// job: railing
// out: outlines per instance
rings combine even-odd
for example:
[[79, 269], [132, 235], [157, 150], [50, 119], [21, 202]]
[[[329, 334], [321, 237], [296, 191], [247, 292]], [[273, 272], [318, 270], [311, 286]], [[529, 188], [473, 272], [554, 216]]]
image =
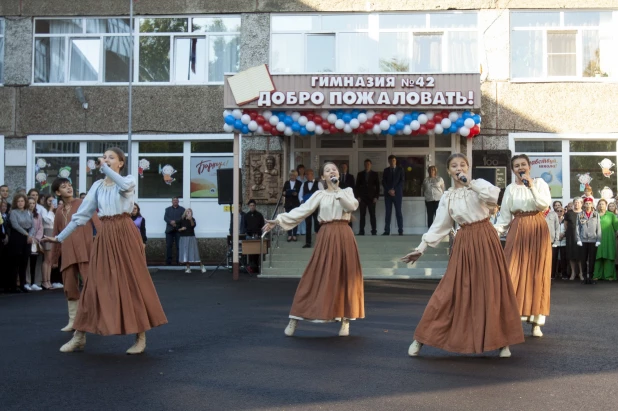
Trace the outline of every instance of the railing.
[[[262, 259], [260, 262], [260, 267], [262, 266], [263, 256], [264, 238], [269, 235], [270, 252], [269, 253], [269, 268], [272, 268], [272, 255], [275, 248], [279, 248], [280, 227], [276, 226], [274, 229], [264, 233], [261, 235], [260, 248], [260, 258]], [[272, 216], [270, 220], [274, 220], [277, 216], [282, 205], [283, 193], [279, 197], [277, 204], [275, 208]], [[277, 229], [276, 242], [276, 247], [274, 246], [273, 241], [273, 231]]]

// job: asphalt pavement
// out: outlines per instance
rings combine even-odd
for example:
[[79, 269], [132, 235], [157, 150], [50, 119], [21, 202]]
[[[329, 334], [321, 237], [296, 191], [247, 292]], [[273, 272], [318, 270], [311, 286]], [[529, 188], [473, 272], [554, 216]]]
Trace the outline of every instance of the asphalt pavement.
[[552, 311], [541, 339], [530, 337], [530, 326], [525, 324], [526, 343], [511, 347], [512, 358], [500, 359], [497, 351], [478, 355], [458, 355], [425, 346], [418, 358], [409, 358], [407, 352], [415, 327], [437, 282], [373, 281], [365, 282], [366, 319], [352, 322], [350, 337], [337, 337], [338, 325], [300, 323], [295, 337], [284, 337], [289, 309], [298, 281], [248, 278], [235, 282], [223, 270], [210, 280], [204, 274], [160, 271], [152, 275], [170, 323], [147, 333], [147, 352], [139, 356], [126, 356], [125, 351], [133, 342], [133, 336], [102, 337], [88, 334], [85, 352], [64, 354], [57, 351], [71, 336], [58, 330], [66, 324], [66, 303], [61, 291], [0, 295], [0, 411], [50, 410], [372, 410], [618, 410], [618, 283], [583, 286], [578, 282], [560, 281], [552, 284]]

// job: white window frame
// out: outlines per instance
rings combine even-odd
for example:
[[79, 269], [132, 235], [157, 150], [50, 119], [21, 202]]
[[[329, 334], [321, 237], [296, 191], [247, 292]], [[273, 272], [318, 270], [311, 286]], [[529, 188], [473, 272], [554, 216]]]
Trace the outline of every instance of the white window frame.
[[[570, 186], [571, 182], [570, 175], [570, 159], [571, 155], [591, 156], [608, 156], [614, 163], [618, 165], [618, 133], [567, 134], [551, 133], [509, 133], [508, 137], [509, 149], [513, 155], [522, 154], [526, 154], [532, 156], [548, 156], [561, 157], [562, 161], [562, 174], [563, 198], [552, 198], [552, 201], [560, 200], [564, 204], [568, 203], [576, 193], [570, 193]], [[515, 150], [515, 141], [562, 141], [562, 148], [561, 152], [520, 152]], [[615, 152], [570, 152], [569, 141], [613, 141], [617, 144]], [[512, 181], [515, 181], [515, 175], [512, 173]], [[614, 189], [617, 187], [610, 187]], [[618, 172], [616, 168], [615, 172]]]
[[2, 77], [0, 77], [0, 88], [4, 83], [4, 51], [6, 48], [5, 38], [6, 24], [6, 20], [2, 18], [0, 18], [0, 24], [3, 28], [3, 29], [0, 33], [0, 41], [4, 42], [4, 45], [2, 49], [2, 54], [0, 54], [0, 68], [2, 72]]
[[[143, 86], [194, 85], [222, 85], [225, 81], [208, 81], [209, 45], [209, 38], [221, 36], [236, 36], [240, 39], [240, 31], [228, 32], [218, 32], [196, 33], [191, 32], [194, 18], [228, 18], [233, 17], [240, 18], [240, 15], [185, 15], [181, 16], [157, 15], [155, 16], [140, 16], [134, 18], [133, 45], [133, 84]], [[123, 19], [128, 20], [129, 16], [104, 16], [68, 17], [46, 17], [36, 18], [33, 27], [33, 48], [31, 86], [56, 86], [79, 85], [104, 86], [126, 86], [129, 82], [104, 82], [104, 37], [127, 37], [132, 33], [86, 33], [86, 19]], [[170, 82], [139, 82], [139, 51], [140, 37], [163, 36], [170, 37]], [[35, 45], [38, 38], [64, 38], [65, 46], [65, 83], [35, 83]], [[175, 43], [177, 38], [205, 38], [206, 46], [205, 55], [204, 82], [175, 81]], [[100, 39], [101, 43], [99, 48], [100, 58], [99, 77], [97, 81], [75, 82], [70, 82], [70, 47], [71, 39], [87, 39], [89, 38]], [[140, 19], [169, 19], [175, 18], [188, 20], [188, 31], [180, 33], [176, 32], [164, 33], [140, 33], [139, 28]], [[67, 19], [82, 19], [82, 32], [78, 33], [48, 34], [36, 34], [36, 20], [65, 20]]]
[[[448, 55], [448, 37], [450, 32], [459, 32], [464, 31], [477, 33], [477, 51], [478, 63], [481, 64], [481, 36], [477, 19], [477, 27], [469, 28], [430, 28], [430, 16], [439, 13], [433, 12], [416, 13], [412, 12], [404, 14], [416, 14], [425, 15], [426, 28], [390, 29], [379, 29], [379, 17], [387, 15], [401, 15], [401, 13], [337, 13], [341, 15], [368, 15], [368, 29], [315, 30], [311, 31], [297, 30], [273, 31], [272, 26], [272, 17], [296, 17], [318, 17], [335, 15], [330, 13], [276, 14], [271, 14], [270, 49], [269, 56], [270, 66], [273, 67], [273, 52], [272, 41], [273, 35], [298, 34], [303, 35], [302, 73], [275, 73], [279, 74], [321, 74], [319, 73], [311, 73], [306, 70], [307, 64], [307, 35], [324, 34], [335, 34], [335, 63], [336, 67], [334, 73], [343, 73], [339, 66], [338, 54], [341, 34], [347, 34], [368, 33], [370, 38], [379, 39], [380, 33], [408, 33], [408, 57], [411, 62], [413, 55], [413, 34], [438, 34], [442, 35], [441, 51], [442, 55], [442, 69], [439, 73], [449, 74], [454, 73], [446, 70], [449, 62]], [[379, 60], [378, 45], [372, 53], [374, 58], [377, 73], [394, 73], [379, 71]], [[446, 11], [442, 14], [474, 14], [478, 15], [478, 11]], [[420, 72], [397, 72], [397, 74], [420, 74]], [[346, 69], [345, 74], [363, 74], [361, 73], [350, 73]], [[469, 73], [479, 73], [477, 69]], [[467, 73], [459, 70], [455, 73]]]
[[[582, 51], [583, 53], [582, 31], [601, 30], [601, 26], [568, 26], [564, 25], [564, 12], [589, 12], [593, 11], [606, 12], [609, 10], [586, 10], [588, 9], [574, 10], [538, 9], [536, 10], [525, 10], [511, 11], [509, 17], [509, 26], [510, 24], [509, 38], [514, 31], [539, 31], [543, 32], [542, 44], [543, 54], [542, 62], [543, 66], [543, 72], [542, 76], [536, 77], [513, 77], [512, 70], [512, 54], [513, 47], [510, 40], [509, 42], [511, 53], [509, 53], [510, 77], [510, 81], [514, 83], [555, 82], [607, 82], [611, 83], [618, 82], [618, 60], [613, 59], [613, 77], [583, 77]], [[577, 32], [576, 37], [576, 72], [580, 74], [573, 76], [548, 76], [548, 56], [547, 47], [548, 41], [547, 36], [548, 32], [568, 32], [573, 31]], [[511, 23], [511, 16], [515, 13], [536, 13], [539, 12], [553, 12], [560, 13], [560, 26], [529, 27], [514, 27]], [[618, 11], [613, 11], [612, 16], [612, 28], [614, 49], [618, 48]]]

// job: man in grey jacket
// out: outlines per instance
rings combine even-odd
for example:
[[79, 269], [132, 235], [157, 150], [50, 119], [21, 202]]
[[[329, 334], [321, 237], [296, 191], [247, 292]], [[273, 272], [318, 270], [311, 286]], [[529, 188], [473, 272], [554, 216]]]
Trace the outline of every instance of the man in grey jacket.
[[600, 245], [601, 237], [600, 215], [594, 209], [594, 205], [592, 197], [585, 197], [583, 202], [584, 206], [583, 211], [578, 214], [577, 225], [577, 245], [583, 247], [582, 268], [585, 277], [581, 284], [596, 284], [593, 280], [594, 271], [594, 267], [596, 259], [596, 248]]
[[556, 267], [553, 266], [558, 262], [554, 255], [557, 255], [558, 249], [558, 245], [560, 241], [560, 224], [559, 219], [557, 213], [552, 210], [550, 206], [544, 211], [546, 221], [548, 225], [552, 247], [552, 273], [556, 273], [555, 272]]

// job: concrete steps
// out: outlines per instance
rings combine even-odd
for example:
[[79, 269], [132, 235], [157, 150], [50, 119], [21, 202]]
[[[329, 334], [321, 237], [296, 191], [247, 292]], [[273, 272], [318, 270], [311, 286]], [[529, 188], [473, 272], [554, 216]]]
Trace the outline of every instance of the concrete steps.
[[[364, 279], [432, 279], [439, 280], [443, 275], [446, 269], [448, 261], [448, 242], [443, 242], [436, 248], [428, 248], [422, 258], [414, 264], [406, 264], [398, 260], [421, 242], [421, 235], [411, 235], [407, 236], [356, 236]], [[269, 268], [269, 257], [264, 261], [261, 278], [300, 278], [313, 252], [313, 248], [301, 248], [305, 243], [304, 236], [298, 236], [298, 241], [288, 243], [285, 236], [281, 236], [279, 240], [279, 249], [275, 248], [272, 257], [272, 268]]]

